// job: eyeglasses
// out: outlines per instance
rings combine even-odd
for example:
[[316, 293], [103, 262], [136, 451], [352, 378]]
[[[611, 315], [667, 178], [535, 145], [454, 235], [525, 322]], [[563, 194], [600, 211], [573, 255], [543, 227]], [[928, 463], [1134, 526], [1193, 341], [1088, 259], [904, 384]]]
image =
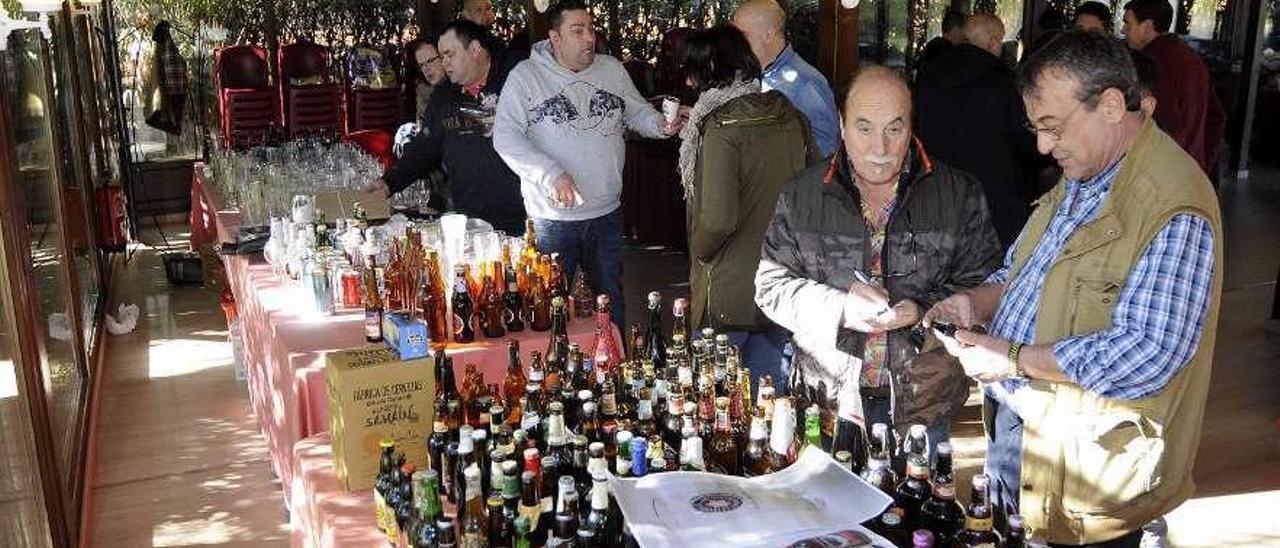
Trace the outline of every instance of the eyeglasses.
[[438, 55], [433, 57], [419, 63], [418, 64], [419, 67], [424, 69], [441, 61], [441, 56]]
[[1069, 121], [1079, 109], [1085, 105], [1081, 101], [1074, 109], [1066, 115], [1058, 125], [1051, 127], [1038, 127], [1030, 122], [1023, 123], [1027, 129], [1038, 137], [1042, 134], [1054, 141], [1060, 141], [1065, 130], [1064, 129]]

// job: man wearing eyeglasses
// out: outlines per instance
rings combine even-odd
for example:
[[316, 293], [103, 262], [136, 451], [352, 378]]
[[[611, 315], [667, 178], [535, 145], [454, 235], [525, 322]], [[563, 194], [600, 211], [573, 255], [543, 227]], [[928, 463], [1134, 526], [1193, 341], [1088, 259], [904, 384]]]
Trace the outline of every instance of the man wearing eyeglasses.
[[796, 350], [788, 382], [791, 393], [802, 400], [801, 405], [817, 404], [823, 412], [824, 428], [829, 431], [838, 408], [842, 418], [860, 423], [887, 423], [901, 434], [914, 423], [928, 425], [931, 446], [948, 439], [950, 415], [967, 399], [967, 382], [942, 351], [918, 354], [922, 342], [913, 329], [924, 310], [955, 292], [981, 283], [999, 264], [1000, 244], [989, 216], [979, 181], [930, 158], [923, 143], [912, 137], [911, 93], [899, 73], [885, 67], [870, 67], [857, 73], [845, 100], [843, 142], [830, 162], [809, 167], [784, 188], [762, 246], [762, 256], [755, 278], [757, 304], [770, 319], [791, 331]]
[[1216, 194], [1194, 159], [1141, 110], [1137, 74], [1123, 45], [1098, 32], [1069, 31], [1029, 58], [1020, 69], [1018, 84], [1042, 152], [1053, 155], [1063, 170], [1063, 180], [1042, 199], [1000, 269], [980, 286], [943, 300], [925, 315], [925, 325], [944, 322], [963, 327], [987, 324], [989, 336], [964, 329], [942, 339], [970, 376], [985, 383], [986, 465], [999, 515], [1019, 512], [1033, 535], [1061, 545], [1139, 546], [1145, 526], [1181, 504], [1194, 492], [1192, 477], [1210, 375], [1221, 286], [1221, 223]]

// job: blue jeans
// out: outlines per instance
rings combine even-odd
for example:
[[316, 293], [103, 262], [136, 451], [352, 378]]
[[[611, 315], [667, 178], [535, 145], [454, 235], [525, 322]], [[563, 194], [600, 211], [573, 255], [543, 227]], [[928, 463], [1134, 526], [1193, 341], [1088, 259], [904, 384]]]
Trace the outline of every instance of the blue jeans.
[[[895, 427], [891, 414], [890, 399], [886, 397], [882, 398], [863, 396], [863, 411], [867, 427], [866, 432], [869, 437], [871, 433], [870, 426], [876, 423], [883, 423], [889, 426], [889, 433], [893, 446], [900, 448], [901, 444], [895, 433]], [[950, 425], [950, 416], [944, 416], [935, 420], [932, 424], [926, 425], [931, 465], [938, 444], [945, 441], [949, 441]], [[900, 476], [905, 473], [905, 459], [895, 450], [893, 460], [893, 466]]]
[[984, 471], [991, 479], [990, 487], [992, 504], [996, 510], [996, 522], [1002, 525], [1008, 515], [1017, 514], [1019, 505], [1023, 421], [1004, 398], [1008, 393], [993, 386], [984, 388], [984, 415], [990, 417], [991, 426], [987, 430], [988, 445]]
[[789, 334], [783, 327], [773, 326], [767, 330], [759, 332], [737, 331], [725, 332], [731, 343], [739, 348], [742, 361], [751, 373], [753, 392], [759, 385], [759, 379], [764, 375], [772, 376], [775, 395], [781, 397], [787, 394], [787, 384], [791, 361], [794, 351]]
[[595, 294], [605, 293], [611, 298], [611, 317], [622, 333], [625, 322], [625, 305], [622, 292], [622, 241], [623, 221], [621, 208], [603, 216], [583, 221], [559, 221], [543, 219], [534, 219], [537, 245], [541, 253], [556, 254], [571, 292], [579, 264], [583, 268], [589, 286]]

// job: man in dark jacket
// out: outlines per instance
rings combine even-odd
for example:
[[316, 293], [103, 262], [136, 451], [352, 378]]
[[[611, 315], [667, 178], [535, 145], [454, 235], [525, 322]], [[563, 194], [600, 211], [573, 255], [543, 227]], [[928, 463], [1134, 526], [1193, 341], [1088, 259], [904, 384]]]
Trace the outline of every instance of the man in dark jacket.
[[477, 24], [466, 20], [457, 20], [446, 26], [439, 40], [439, 50], [450, 81], [433, 92], [429, 100], [422, 132], [409, 143], [402, 158], [378, 180], [370, 184], [365, 190], [386, 196], [399, 191], [425, 176], [433, 169], [442, 165], [449, 177], [451, 202], [457, 212], [482, 219], [509, 235], [523, 234], [525, 215], [518, 178], [494, 151], [491, 137], [498, 95], [511, 68], [523, 58], [518, 54], [504, 54], [493, 37]]
[[1014, 83], [1014, 73], [998, 58], [1004, 34], [1003, 25], [999, 19], [988, 14], [975, 14], [964, 24], [965, 42], [921, 73], [917, 79], [915, 91], [915, 130], [933, 157], [975, 176], [982, 184], [995, 227], [1003, 247], [1010, 246], [1030, 214], [1032, 169], [1040, 156], [1036, 150], [1033, 134], [1026, 129], [1026, 115]]
[[963, 42], [963, 28], [966, 21], [966, 16], [962, 11], [954, 10], [949, 10], [944, 14], [941, 24], [942, 33], [927, 42], [917, 60], [916, 65], [917, 73], [924, 71], [929, 64], [941, 58]]
[[948, 438], [950, 416], [967, 398], [967, 386], [957, 365], [936, 351], [919, 354], [921, 341], [912, 334], [922, 312], [960, 289], [976, 286], [1000, 264], [1001, 251], [977, 180], [930, 158], [919, 141], [912, 137], [910, 90], [897, 72], [879, 66], [861, 70], [852, 82], [846, 102], [843, 131], [844, 145], [828, 164], [820, 164], [803, 171], [784, 188], [765, 236], [755, 280], [755, 301], [771, 320], [792, 331], [795, 351], [789, 385], [802, 404], [818, 404], [828, 419], [838, 406], [842, 417], [857, 422], [891, 424], [899, 433], [915, 422], [929, 426], [931, 445]]

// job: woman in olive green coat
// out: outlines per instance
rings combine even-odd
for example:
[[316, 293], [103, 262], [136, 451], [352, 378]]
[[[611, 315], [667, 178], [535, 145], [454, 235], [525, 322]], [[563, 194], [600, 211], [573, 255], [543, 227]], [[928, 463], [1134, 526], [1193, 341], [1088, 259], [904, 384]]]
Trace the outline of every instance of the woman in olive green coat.
[[691, 263], [692, 323], [697, 328], [710, 326], [727, 335], [741, 349], [742, 359], [756, 378], [768, 374], [782, 382], [789, 364], [789, 333], [769, 321], [754, 303], [754, 276], [759, 260], [763, 235], [773, 215], [781, 188], [810, 162], [818, 160], [805, 117], [778, 91], [761, 92], [760, 67], [743, 34], [732, 26], [722, 25], [693, 33], [685, 45], [684, 70], [699, 97], [682, 132], [679, 167], [684, 188]]

